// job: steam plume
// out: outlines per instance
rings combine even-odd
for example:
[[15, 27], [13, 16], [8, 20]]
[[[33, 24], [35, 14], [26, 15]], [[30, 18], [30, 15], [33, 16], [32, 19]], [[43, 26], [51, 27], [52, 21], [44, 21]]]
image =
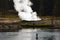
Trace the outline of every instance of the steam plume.
[[22, 19], [20, 20], [32, 21], [36, 21], [41, 20], [39, 17], [38, 18], [36, 12], [33, 12], [32, 8], [30, 7], [34, 4], [30, 2], [32, 1], [28, 0], [13, 0], [14, 4], [14, 6], [17, 12], [18, 12], [18, 16]]

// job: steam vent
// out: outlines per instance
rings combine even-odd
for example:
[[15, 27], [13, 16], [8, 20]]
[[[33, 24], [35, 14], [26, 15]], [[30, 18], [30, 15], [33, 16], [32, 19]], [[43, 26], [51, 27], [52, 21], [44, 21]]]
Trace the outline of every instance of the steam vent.
[[[23, 0], [22, 2], [19, 3], [18, 4], [19, 0], [0, 0], [0, 32], [7, 32], [7, 31], [19, 31], [20, 29], [24, 29], [27, 28], [28, 29], [29, 28], [35, 29], [35, 28], [42, 28], [42, 29], [45, 29], [46, 28], [46, 29], [50, 29], [51, 28], [54, 29], [54, 28], [57, 29], [57, 28], [60, 28], [60, 16], [59, 13], [60, 11], [59, 11], [60, 9], [59, 9], [60, 7], [58, 7], [58, 5], [56, 5], [56, 3], [53, 3], [53, 1], [51, 1], [51, 3], [50, 3], [50, 1], [47, 2], [45, 2], [45, 0], [44, 1], [43, 0], [39, 0], [35, 2], [35, 1], [31, 0], [30, 1], [28, 0], [25, 3]], [[47, 7], [46, 9], [45, 7]], [[23, 3], [24, 2], [24, 4]], [[28, 2], [30, 2], [28, 3]], [[51, 5], [51, 4], [53, 4]], [[26, 5], [24, 6], [24, 5]], [[57, 7], [55, 8], [55, 7]], [[57, 13], [57, 12], [59, 12]], [[29, 19], [31, 19], [29, 20]], [[21, 1], [21, 0], [20, 0]], [[18, 1], [18, 2], [17, 1]], [[17, 2], [17, 3], [16, 2]], [[25, 4], [26, 3], [26, 4]], [[46, 3], [47, 3], [47, 4]], [[20, 5], [21, 4], [21, 5]], [[49, 5], [48, 5], [49, 4]], [[28, 6], [27, 6], [28, 5]], [[38, 6], [38, 7], [37, 6]], [[48, 10], [48, 11], [47, 11]], [[57, 10], [58, 10], [58, 11]], [[31, 21], [32, 20], [32, 21]], [[36, 20], [36, 21], [35, 21]]]

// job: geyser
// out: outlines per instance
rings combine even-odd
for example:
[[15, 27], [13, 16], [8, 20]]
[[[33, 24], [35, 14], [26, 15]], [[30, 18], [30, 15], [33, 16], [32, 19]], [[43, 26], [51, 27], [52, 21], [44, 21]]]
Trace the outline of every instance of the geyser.
[[32, 21], [38, 21], [42, 19], [38, 17], [36, 12], [33, 12], [32, 8], [30, 7], [34, 4], [29, 0], [13, 0], [14, 4], [14, 6], [17, 12], [18, 12], [18, 16], [22, 19], [20, 20]]

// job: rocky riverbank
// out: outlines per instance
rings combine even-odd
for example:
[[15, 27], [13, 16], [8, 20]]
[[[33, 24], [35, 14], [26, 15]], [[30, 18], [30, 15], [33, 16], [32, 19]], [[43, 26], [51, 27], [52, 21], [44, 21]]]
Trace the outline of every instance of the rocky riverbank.
[[60, 20], [53, 20], [45, 18], [41, 18], [43, 19], [40, 21], [28, 21], [30, 22], [26, 21], [16, 20], [10, 20], [7, 18], [3, 18], [1, 19], [0, 17], [0, 32], [5, 31], [17, 31], [23, 28], [60, 28]]

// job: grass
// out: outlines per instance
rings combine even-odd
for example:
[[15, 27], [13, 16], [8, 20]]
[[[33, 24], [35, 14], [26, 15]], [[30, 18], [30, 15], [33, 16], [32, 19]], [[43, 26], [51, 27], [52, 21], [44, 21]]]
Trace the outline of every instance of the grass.
[[51, 19], [60, 20], [60, 17], [52, 16], [41, 16], [41, 18], [45, 18], [49, 20]]
[[50, 28], [54, 26], [52, 25], [44, 24], [36, 25], [32, 25], [26, 24], [28, 25], [21, 25], [23, 29], [24, 28]]
[[40, 23], [40, 24], [28, 22], [24, 22], [26, 23], [21, 23], [20, 26], [22, 26], [24, 28], [44, 28], [47, 27], [45, 28], [53, 27], [53, 25], [43, 24]]
[[14, 15], [6, 15], [3, 17], [4, 16], [0, 16], [0, 18], [7, 18], [9, 20], [20, 20], [20, 18]]

